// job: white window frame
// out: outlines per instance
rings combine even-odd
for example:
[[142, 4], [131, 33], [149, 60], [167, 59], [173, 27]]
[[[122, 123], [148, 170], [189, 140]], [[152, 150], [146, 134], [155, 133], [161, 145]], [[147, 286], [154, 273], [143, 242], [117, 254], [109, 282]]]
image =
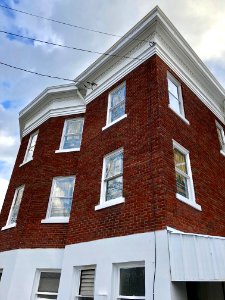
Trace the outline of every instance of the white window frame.
[[[122, 148], [120, 148], [104, 156], [103, 161], [102, 175], [101, 184], [100, 205], [99, 203], [96, 207], [95, 205], [95, 210], [98, 210], [125, 202], [125, 198], [122, 196], [119, 197], [111, 200], [106, 201], [106, 182], [105, 178], [106, 170], [106, 161], [108, 157], [113, 156], [116, 154], [124, 153], [124, 149]], [[122, 176], [124, 179], [124, 166]], [[123, 162], [124, 160], [124, 155], [123, 157]], [[123, 188], [124, 190], [124, 185]]]
[[[140, 261], [136, 262], [130, 262], [115, 264], [113, 264], [113, 298], [114, 300], [125, 299], [142, 299], [142, 300], [146, 299], [146, 285], [147, 287], [146, 278], [146, 273], [145, 262], [143, 261]], [[145, 296], [125, 296], [119, 295], [120, 285], [120, 269], [128, 269], [133, 268], [137, 268], [140, 267], [144, 267], [145, 269]]]
[[43, 272], [56, 273], [60, 273], [61, 275], [61, 269], [37, 269], [35, 275], [33, 289], [32, 295], [32, 300], [37, 300], [38, 295], [54, 295], [58, 296], [58, 293], [50, 293], [38, 292], [39, 283], [41, 274]]
[[[173, 150], [176, 149], [185, 155], [187, 171], [187, 174], [183, 172], [175, 167], [175, 174], [178, 173], [186, 177], [187, 181], [188, 192], [189, 198], [187, 198], [180, 194], [176, 192], [176, 198], [181, 201], [201, 211], [202, 210], [200, 205], [196, 203], [195, 193], [194, 188], [192, 173], [190, 161], [189, 151], [181, 145], [174, 140], [173, 141]], [[173, 160], [174, 158], [174, 152], [173, 154]], [[175, 166], [175, 161], [174, 164]], [[177, 190], [177, 185], [176, 188]]]
[[77, 300], [85, 296], [79, 295], [80, 284], [81, 272], [83, 270], [93, 269], [95, 270], [94, 287], [94, 293], [93, 298], [95, 295], [95, 291], [96, 273], [96, 265], [87, 265], [83, 266], [78, 266], [74, 267], [74, 290], [72, 299], [75, 300]]
[[[216, 121], [215, 120], [217, 131], [217, 133], [220, 145], [220, 153], [225, 156], [225, 136], [224, 129], [220, 123]], [[219, 135], [219, 131], [218, 133], [219, 130], [222, 138], [222, 141]]]
[[[19, 190], [23, 189], [22, 190], [22, 198], [23, 198], [24, 191], [25, 185], [22, 185], [15, 189], [15, 190], [13, 199], [10, 210], [6, 224], [1, 230], [10, 229], [8, 228], [16, 227], [17, 222], [15, 222], [11, 223], [10, 221], [11, 217], [15, 202], [16, 201]], [[19, 208], [20, 210], [20, 205]], [[19, 210], [18, 213], [19, 215]], [[18, 214], [17, 217], [18, 219]], [[22, 203], [22, 199], [21, 200]], [[20, 204], [21, 206], [21, 203]]]
[[[108, 101], [107, 112], [106, 125], [101, 129], [104, 130], [118, 122], [127, 117], [127, 114], [125, 113], [122, 116], [111, 122], [111, 116], [110, 112], [111, 108], [111, 95], [117, 91], [118, 90], [125, 86], [125, 90], [126, 88], [126, 80], [110, 92], [108, 96]], [[126, 111], [126, 96], [124, 102], [125, 107], [125, 111]]]
[[34, 148], [33, 155], [34, 153], [36, 146], [39, 132], [38, 130], [36, 131], [30, 135], [29, 141], [27, 147], [23, 162], [22, 163], [21, 165], [20, 163], [20, 167], [29, 162], [33, 160], [33, 156], [28, 160], [27, 159], [28, 154], [31, 146], [31, 144], [33, 137], [37, 135], [36, 144], [35, 142]]
[[[167, 72], [167, 76], [168, 90], [168, 96], [169, 102], [168, 107], [178, 116], [187, 124], [190, 125], [190, 122], [186, 119], [184, 110], [184, 106], [182, 92], [181, 84], [171, 73]], [[176, 111], [175, 110], [171, 105], [170, 102], [169, 93], [170, 95], [169, 88], [169, 79], [178, 89], [178, 99], [180, 104], [180, 108], [181, 112], [180, 113]]]
[[[76, 176], [72, 175], [70, 176], [62, 176], [54, 177], [52, 181], [51, 191], [50, 194], [47, 211], [45, 219], [42, 220], [41, 223], [68, 223], [69, 221], [69, 217], [52, 217], [50, 216], [51, 212], [52, 204], [52, 198], [55, 182], [57, 179], [70, 178], [74, 178], [73, 194], [75, 193], [74, 192], [76, 181]], [[72, 201], [73, 199], [73, 195], [72, 196]], [[72, 206], [72, 203], [71, 204]]]
[[60, 145], [59, 149], [55, 151], [55, 153], [70, 152], [80, 151], [80, 146], [79, 148], [75, 148], [65, 149], [63, 148], [65, 139], [65, 135], [67, 126], [67, 123], [71, 122], [69, 121], [73, 121], [77, 120], [77, 121], [81, 120], [82, 122], [82, 126], [81, 137], [80, 144], [81, 146], [83, 132], [84, 122], [84, 118], [80, 118], [80, 117], [78, 118], [66, 119], [64, 122], [63, 132], [62, 133]]

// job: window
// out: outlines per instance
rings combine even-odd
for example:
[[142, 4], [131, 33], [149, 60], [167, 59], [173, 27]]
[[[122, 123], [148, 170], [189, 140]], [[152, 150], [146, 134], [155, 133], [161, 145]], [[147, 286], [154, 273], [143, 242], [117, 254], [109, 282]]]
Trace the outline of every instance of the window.
[[27, 162], [28, 162], [33, 159], [33, 155], [36, 143], [37, 142], [38, 132], [34, 132], [36, 133], [33, 133], [30, 137], [26, 152], [24, 159], [23, 164]]
[[72, 151], [79, 151], [80, 149], [81, 141], [82, 137], [83, 125], [84, 120], [81, 118], [76, 118], [78, 119], [73, 119], [65, 120], [63, 132], [60, 146], [60, 150], [59, 150], [55, 152]]
[[104, 158], [103, 163], [103, 169], [102, 180], [101, 193], [100, 206], [99, 208], [107, 206], [109, 206], [123, 202], [124, 202], [123, 193], [123, 149], [119, 149], [114, 152], [109, 154]]
[[117, 269], [117, 277], [118, 286], [116, 290], [117, 292], [116, 298], [121, 300], [126, 299], [145, 299], [145, 269], [144, 265], [140, 263], [140, 264], [134, 263], [136, 264], [129, 264], [119, 265]]
[[70, 214], [71, 207], [73, 195], [75, 180], [75, 176], [70, 176], [72, 177], [57, 177], [53, 179], [52, 187], [46, 219], [51, 218], [69, 218]]
[[17, 218], [21, 202], [24, 190], [24, 186], [21, 186], [15, 190], [15, 192], [12, 204], [8, 218], [7, 222], [6, 227], [12, 227], [16, 225]]
[[168, 84], [169, 102], [169, 107], [177, 114], [182, 118], [182, 120], [189, 124], [189, 121], [185, 118], [183, 102], [182, 94], [181, 85], [169, 72], [167, 76]]
[[216, 121], [216, 124], [218, 136], [220, 144], [221, 150], [220, 152], [225, 155], [225, 136], [223, 127]]
[[37, 276], [37, 282], [36, 286], [35, 297], [34, 299], [57, 299], [58, 293], [59, 284], [61, 273], [58, 271], [38, 271]]
[[127, 84], [123, 83], [111, 92], [110, 91], [108, 102], [107, 120], [107, 124], [113, 124], [118, 121], [127, 116], [125, 113], [125, 109], [126, 93], [126, 85]]
[[189, 156], [189, 151], [187, 150], [179, 144], [177, 142], [173, 141], [174, 160], [175, 164], [176, 180], [176, 186], [177, 190], [176, 197], [180, 200], [193, 206], [198, 209], [200, 209], [200, 207], [195, 201], [195, 195], [192, 176], [190, 161]]
[[3, 271], [4, 270], [0, 269], [0, 282], [1, 280]]
[[81, 269], [80, 272], [80, 277], [79, 290], [77, 298], [79, 299], [88, 300], [94, 300], [94, 291], [95, 273], [95, 269], [93, 268], [89, 268], [91, 269]]

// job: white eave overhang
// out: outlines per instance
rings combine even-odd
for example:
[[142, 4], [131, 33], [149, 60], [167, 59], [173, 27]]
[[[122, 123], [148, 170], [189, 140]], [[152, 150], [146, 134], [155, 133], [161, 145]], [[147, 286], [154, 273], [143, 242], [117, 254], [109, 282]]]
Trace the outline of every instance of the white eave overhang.
[[[138, 23], [113, 46], [106, 52], [116, 56], [102, 56], [76, 78], [77, 81], [84, 81], [94, 82], [98, 85], [92, 90], [88, 90], [85, 99], [86, 103], [90, 102], [107, 89], [150, 57], [156, 54], [171, 68], [198, 97], [215, 115], [220, 121], [224, 123], [224, 108], [225, 90], [208, 69], [169, 20], [157, 5], [151, 12]], [[123, 58], [122, 56], [129, 56], [137, 59]], [[79, 89], [83, 88], [83, 84], [77, 84]], [[148, 43], [151, 41], [155, 42], [153, 46]]]
[[175, 231], [173, 232], [168, 232], [169, 252], [170, 261], [171, 279], [173, 281], [179, 281], [183, 282], [192, 281], [198, 282], [203, 281], [225, 281], [225, 237], [210, 236], [194, 234], [188, 234]]
[[70, 115], [75, 114], [84, 113], [86, 109], [86, 105], [84, 100], [74, 83], [65, 85], [53, 86], [47, 88], [30, 103], [19, 113], [20, 131], [21, 137], [26, 135], [35, 129], [44, 122], [51, 117]]

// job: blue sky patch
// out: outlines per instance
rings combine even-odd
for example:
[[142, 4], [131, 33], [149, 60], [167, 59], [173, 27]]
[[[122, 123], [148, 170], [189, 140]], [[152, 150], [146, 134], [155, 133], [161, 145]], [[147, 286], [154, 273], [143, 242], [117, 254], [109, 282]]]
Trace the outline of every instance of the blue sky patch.
[[1, 102], [2, 106], [6, 109], [8, 109], [12, 107], [12, 101], [8, 100], [5, 100]]
[[6, 81], [2, 81], [1, 83], [2, 87], [7, 89], [11, 87], [11, 86], [10, 82]]
[[[31, 45], [33, 46], [35, 41], [31, 40], [17, 36], [12, 35], [8, 34], [6, 34], [7, 39], [11, 41], [17, 41], [23, 43], [27, 45]], [[19, 28], [15, 26], [12, 26], [10, 30], [10, 32], [20, 35], [29, 36], [28, 32], [26, 31], [28, 30], [24, 30]]]
[[[11, 10], [1, 7], [0, 8], [7, 17], [14, 19], [16, 17], [15, 13]], [[0, 4], [2, 5], [11, 7], [11, 2], [8, 0], [0, 0]], [[12, 1], [16, 4], [20, 3], [19, 2], [19, 0], [18, 3], [16, 3], [17, 1]]]

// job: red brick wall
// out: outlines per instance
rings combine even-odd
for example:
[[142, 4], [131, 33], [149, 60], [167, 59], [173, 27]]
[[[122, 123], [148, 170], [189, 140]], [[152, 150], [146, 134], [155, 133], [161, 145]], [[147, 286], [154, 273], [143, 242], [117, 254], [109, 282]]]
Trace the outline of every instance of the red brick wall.
[[[161, 131], [162, 144], [164, 156], [164, 177], [166, 188], [165, 194], [166, 198], [166, 225], [174, 227], [182, 231], [225, 236], [225, 157], [220, 154], [220, 146], [215, 123], [216, 117], [198, 98], [168, 67], [160, 58], [157, 58], [157, 70], [159, 86], [159, 92], [160, 114], [162, 118]], [[196, 202], [203, 208], [201, 212], [180, 201], [175, 198], [176, 188], [173, 155], [172, 138], [173, 139], [190, 151], [190, 158], [196, 198]], [[167, 69], [178, 79], [182, 86], [182, 92], [186, 119], [190, 122], [190, 126], [185, 123], [168, 107]]]
[[0, 227], [5, 226], [12, 202], [15, 190], [19, 186], [25, 184], [23, 196], [17, 220], [17, 226], [0, 232], [0, 251], [17, 248], [55, 247], [64, 247], [68, 224], [41, 224], [41, 220], [45, 218], [48, 204], [53, 177], [60, 176], [67, 176], [76, 174], [79, 152], [63, 153], [55, 153], [55, 150], [59, 149], [60, 142], [65, 119], [83, 115], [75, 116], [51, 118], [40, 126], [38, 137], [34, 153], [33, 160], [20, 167], [19, 166], [23, 161], [30, 135], [25, 136], [22, 140], [11, 179], [2, 210], [0, 218]]
[[[14, 193], [16, 187], [25, 184], [25, 189], [16, 227], [0, 232], [0, 250], [19, 248], [44, 247], [63, 247], [68, 244], [162, 229], [167, 225], [184, 231], [216, 235], [225, 235], [225, 158], [220, 153], [220, 148], [215, 125], [215, 117], [203, 103], [181, 81], [184, 103], [185, 114], [191, 125], [185, 123], [168, 107], [167, 66], [159, 57], [154, 56], [130, 73], [122, 80], [87, 105], [81, 148], [81, 152], [62, 153], [56, 154], [55, 150], [59, 148], [64, 121], [67, 117], [51, 118], [40, 126], [38, 139], [34, 155], [34, 160], [23, 166], [19, 167], [23, 160], [29, 137], [25, 137], [22, 141], [5, 201], [0, 218], [0, 227], [4, 226], [7, 219]], [[124, 191], [125, 203], [95, 211], [95, 206], [99, 204], [101, 187], [103, 156], [121, 147], [124, 147]], [[45, 218], [53, 176], [76, 175], [76, 184], [70, 220], [70, 224], [41, 224], [41, 220]], [[202, 213], [175, 198], [176, 188], [173, 155], [172, 138], [190, 151], [190, 156], [197, 203], [202, 206]], [[126, 79], [126, 109], [127, 117], [116, 124], [103, 131], [106, 121], [108, 98], [108, 93]]]

